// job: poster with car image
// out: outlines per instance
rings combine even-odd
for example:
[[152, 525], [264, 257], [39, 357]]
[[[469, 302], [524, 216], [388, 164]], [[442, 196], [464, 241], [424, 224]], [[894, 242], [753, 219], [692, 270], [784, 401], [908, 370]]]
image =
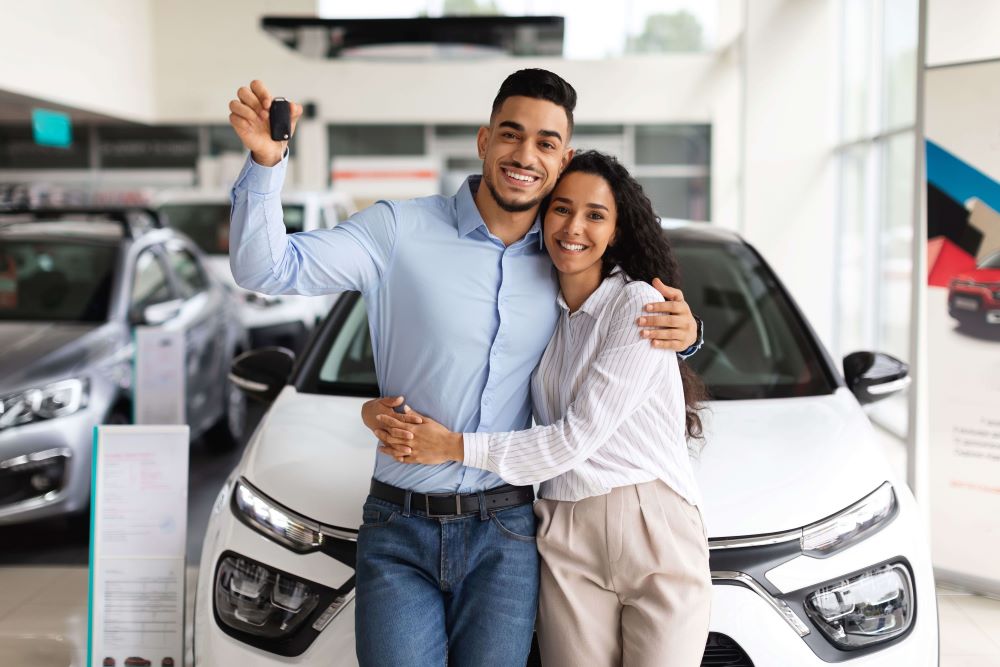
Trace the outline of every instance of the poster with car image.
[[977, 591], [1000, 593], [1000, 526], [995, 518], [1000, 515], [1000, 155], [995, 138], [1000, 131], [996, 105], [1000, 103], [1000, 64], [995, 61], [928, 69], [926, 76], [926, 170], [928, 290], [926, 303], [929, 395], [930, 503], [933, 560], [939, 578]]
[[185, 567], [188, 473], [188, 426], [102, 426], [95, 428], [89, 604], [89, 667], [102, 667], [124, 665], [165, 667], [183, 664]]

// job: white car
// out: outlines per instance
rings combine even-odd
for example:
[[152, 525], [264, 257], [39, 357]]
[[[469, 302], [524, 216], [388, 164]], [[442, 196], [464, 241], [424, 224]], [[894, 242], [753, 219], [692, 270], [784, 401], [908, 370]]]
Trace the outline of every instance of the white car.
[[[226, 284], [239, 303], [238, 311], [241, 322], [249, 332], [253, 346], [278, 345], [293, 350], [300, 350], [308, 335], [327, 313], [336, 299], [336, 295], [319, 298], [294, 295], [266, 295], [247, 290], [237, 285], [230, 269], [228, 252], [230, 216], [229, 190], [182, 190], [162, 192], [155, 199], [156, 208], [165, 215], [169, 225], [193, 238], [207, 256], [207, 263], [213, 274]], [[331, 228], [355, 212], [354, 204], [350, 197], [335, 191], [316, 192], [300, 191], [281, 194], [284, 222], [288, 233]]]
[[[706, 346], [690, 361], [714, 394], [706, 420], [706, 443], [697, 463], [714, 580], [711, 625], [703, 665], [774, 667], [824, 665], [833, 661], [856, 667], [936, 666], [938, 662], [937, 605], [928, 545], [913, 496], [880, 455], [872, 427], [861, 406], [902, 389], [909, 382], [907, 366], [887, 355], [865, 352], [847, 355], [842, 375], [771, 270], [751, 247], [729, 232], [692, 225], [668, 231], [684, 273], [686, 297], [707, 328]], [[375, 441], [359, 420], [361, 403], [377, 393], [366, 314], [359, 294], [344, 294], [292, 372], [292, 358], [280, 351], [253, 351], [234, 362], [232, 377], [254, 395], [273, 402], [240, 461], [218, 496], [204, 541], [195, 609], [196, 665], [354, 665], [354, 565], [356, 539], [375, 455]]]

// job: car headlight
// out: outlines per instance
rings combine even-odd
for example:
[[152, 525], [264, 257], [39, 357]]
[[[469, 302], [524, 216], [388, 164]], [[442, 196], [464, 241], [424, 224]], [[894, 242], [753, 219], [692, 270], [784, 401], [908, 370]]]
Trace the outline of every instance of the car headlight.
[[824, 557], [866, 538], [886, 525], [888, 520], [895, 516], [897, 507], [896, 497], [890, 482], [885, 482], [871, 494], [833, 516], [805, 527], [802, 532], [801, 545], [804, 554], [815, 557]]
[[295, 551], [302, 553], [318, 550], [323, 543], [323, 534], [318, 523], [294, 513], [268, 498], [241, 478], [235, 485], [233, 500], [234, 513], [247, 525], [268, 537]]
[[337, 590], [290, 574], [233, 552], [224, 552], [219, 560], [214, 581], [214, 606], [217, 622], [226, 633], [255, 647], [284, 656], [297, 656], [304, 652], [315, 639], [355, 596], [353, 576]]
[[89, 382], [83, 379], [69, 379], [5, 396], [0, 399], [0, 429], [70, 415], [86, 407], [89, 394]]
[[807, 614], [830, 641], [840, 649], [856, 649], [891, 640], [905, 633], [912, 624], [915, 609], [912, 582], [909, 572], [903, 564], [895, 563], [878, 567], [862, 574], [816, 590], [807, 597], [805, 606]]
[[248, 291], [243, 293], [243, 300], [249, 305], [264, 309], [281, 304], [283, 300], [280, 296], [269, 295]]
[[267, 638], [275, 638], [295, 632], [317, 606], [319, 599], [318, 592], [307, 582], [242, 557], [226, 556], [221, 560], [216, 574], [215, 597], [216, 610], [221, 620], [234, 629]]

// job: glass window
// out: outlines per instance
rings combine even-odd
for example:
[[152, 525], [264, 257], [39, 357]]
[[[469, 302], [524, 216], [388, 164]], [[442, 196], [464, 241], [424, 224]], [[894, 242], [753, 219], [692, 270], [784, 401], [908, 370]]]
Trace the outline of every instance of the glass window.
[[884, 0], [884, 38], [883, 89], [885, 97], [884, 125], [887, 130], [915, 123], [916, 103], [917, 69], [918, 13], [919, 3], [912, 0]]
[[[226, 203], [177, 203], [162, 205], [159, 210], [166, 215], [168, 224], [192, 239], [202, 252], [215, 255], [228, 254], [229, 246], [230, 205]], [[303, 230], [305, 214], [303, 206], [286, 204], [282, 206], [286, 233], [293, 233]]]
[[187, 250], [182, 248], [173, 247], [168, 250], [167, 259], [173, 273], [177, 279], [181, 298], [187, 299], [207, 290], [209, 286], [208, 280], [198, 260]]
[[709, 201], [710, 203], [709, 177], [659, 177], [641, 176], [636, 179], [641, 183], [646, 194], [650, 199], [657, 214], [662, 218], [671, 218], [687, 220], [704, 221], [710, 220]]
[[978, 268], [985, 269], [1000, 269], [1000, 252], [999, 252], [987, 257]]
[[228, 152], [242, 153], [246, 150], [233, 128], [228, 125], [213, 125], [208, 128], [209, 138], [209, 153], [213, 156]]
[[424, 125], [330, 125], [329, 130], [330, 151], [332, 156], [420, 155], [425, 153]]
[[107, 244], [45, 240], [11, 240], [0, 238], [0, 320], [46, 321], [59, 322], [103, 322], [107, 320], [118, 247]]
[[100, 163], [102, 168], [150, 168], [154, 169], [173, 168], [194, 169], [199, 153], [198, 130], [197, 126], [149, 126], [128, 124], [98, 126]]
[[85, 169], [89, 167], [90, 139], [90, 128], [86, 126], [74, 125], [72, 132], [72, 144], [67, 148], [59, 148], [39, 145], [35, 142], [31, 123], [9, 125], [5, 124], [0, 125], [0, 169]]
[[319, 373], [319, 382], [366, 386], [377, 385], [372, 346], [364, 300], [358, 298], [340, 329], [333, 338], [331, 345]]
[[838, 260], [839, 274], [837, 283], [838, 297], [837, 337], [840, 356], [871, 347], [870, 336], [868, 330], [873, 316], [870, 290], [866, 286], [871, 285], [874, 278], [870, 271], [872, 250], [867, 238], [870, 230], [869, 217], [868, 167], [869, 145], [858, 145], [843, 152], [840, 157], [841, 181], [839, 251]]
[[872, 33], [876, 3], [866, 0], [844, 0], [843, 5], [841, 34], [842, 40], [842, 133], [845, 140], [855, 139], [870, 133], [869, 110], [873, 85], [871, 74], [875, 62], [872, 46]]
[[707, 166], [710, 161], [710, 125], [638, 125], [635, 129], [635, 161], [637, 165], [692, 165]]
[[146, 250], [141, 253], [137, 259], [130, 302], [130, 310], [142, 310], [149, 306], [171, 300], [173, 297], [165, 271], [160, 260], [152, 250]]

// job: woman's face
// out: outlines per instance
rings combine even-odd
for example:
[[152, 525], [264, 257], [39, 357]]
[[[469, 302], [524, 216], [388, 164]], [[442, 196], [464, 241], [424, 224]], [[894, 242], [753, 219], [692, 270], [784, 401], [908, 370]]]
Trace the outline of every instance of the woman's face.
[[573, 172], [561, 178], [553, 191], [551, 201], [546, 213], [543, 230], [546, 247], [558, 271], [563, 274], [576, 274], [595, 271], [600, 276], [602, 258], [615, 236], [617, 213], [611, 186], [599, 175], [578, 172]]

